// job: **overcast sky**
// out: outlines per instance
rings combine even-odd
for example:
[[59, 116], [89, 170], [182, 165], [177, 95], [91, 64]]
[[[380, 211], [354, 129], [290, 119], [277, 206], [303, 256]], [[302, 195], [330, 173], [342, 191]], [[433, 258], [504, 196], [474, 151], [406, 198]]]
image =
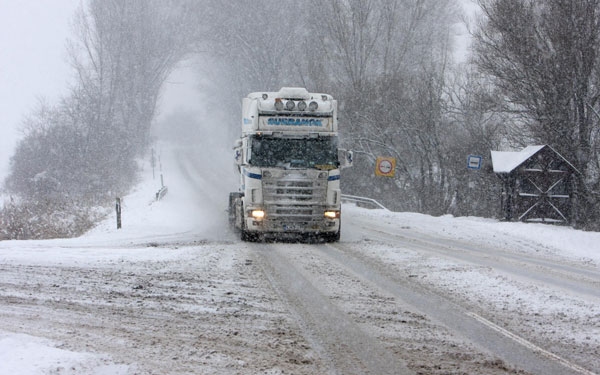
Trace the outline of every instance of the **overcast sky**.
[[71, 19], [81, 0], [0, 0], [0, 180], [4, 179], [8, 166], [8, 159], [12, 155], [18, 134], [19, 125], [23, 117], [36, 107], [37, 97], [46, 97], [50, 103], [55, 103], [58, 97], [65, 94], [70, 78], [71, 71], [66, 56], [66, 40], [71, 32]]

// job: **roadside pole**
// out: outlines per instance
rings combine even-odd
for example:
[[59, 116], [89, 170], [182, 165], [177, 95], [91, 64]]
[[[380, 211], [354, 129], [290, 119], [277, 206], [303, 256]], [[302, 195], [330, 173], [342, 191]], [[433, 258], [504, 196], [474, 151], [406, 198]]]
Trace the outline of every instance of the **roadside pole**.
[[121, 223], [121, 198], [117, 197], [116, 200], [116, 207], [117, 225], [117, 229], [121, 229], [122, 224]]

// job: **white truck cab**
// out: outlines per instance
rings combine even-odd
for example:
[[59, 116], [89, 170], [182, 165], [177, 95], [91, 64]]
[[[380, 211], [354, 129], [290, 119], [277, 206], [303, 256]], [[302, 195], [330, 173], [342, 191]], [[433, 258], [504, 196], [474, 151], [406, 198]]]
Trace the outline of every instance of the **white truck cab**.
[[340, 237], [341, 198], [340, 185], [340, 168], [351, 165], [351, 153], [338, 148], [337, 102], [328, 94], [310, 93], [304, 88], [284, 88], [277, 92], [254, 92], [243, 98], [242, 135], [234, 144], [235, 161], [240, 178], [239, 192], [230, 193], [229, 206], [230, 224], [240, 231], [242, 240], [257, 240], [269, 237], [279, 238], [302, 237], [320, 238], [326, 241], [337, 241]]

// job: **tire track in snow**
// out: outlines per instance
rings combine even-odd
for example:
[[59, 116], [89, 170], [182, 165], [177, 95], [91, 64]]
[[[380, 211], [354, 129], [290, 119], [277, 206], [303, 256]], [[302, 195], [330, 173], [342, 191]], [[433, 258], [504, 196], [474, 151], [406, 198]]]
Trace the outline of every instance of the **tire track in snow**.
[[327, 299], [289, 260], [284, 249], [290, 247], [282, 244], [272, 245], [255, 244], [254, 248], [264, 273], [280, 296], [288, 305], [304, 330], [305, 335], [316, 351], [322, 355], [325, 363], [330, 363], [330, 374], [414, 374], [399, 357], [394, 355], [375, 337], [370, 333], [365, 331], [348, 316]]
[[538, 258], [522, 254], [508, 252], [499, 248], [491, 248], [485, 245], [475, 245], [449, 239], [439, 239], [420, 234], [416, 234], [406, 230], [401, 233], [393, 233], [383, 228], [374, 226], [370, 223], [360, 221], [358, 224], [355, 220], [351, 225], [357, 225], [363, 230], [367, 230], [372, 238], [388, 243], [394, 243], [409, 248], [455, 260], [480, 266], [490, 267], [501, 272], [542, 285], [551, 285], [556, 288], [585, 299], [600, 302], [600, 272], [595, 268], [570, 265], [562, 262]]
[[[74, 265], [47, 264], [44, 260], [25, 265], [14, 262], [0, 262], [0, 312], [1, 330], [45, 337], [61, 343], [61, 347], [76, 351], [107, 353], [117, 363], [131, 364], [139, 375], [168, 374], [307, 374], [323, 373], [323, 368], [301, 336], [297, 327], [255, 266], [245, 260], [252, 255], [240, 244], [208, 245], [177, 250], [165, 248], [164, 251], [176, 251], [179, 255], [168, 259], [124, 260], [117, 254], [101, 262], [89, 261], [83, 257]], [[100, 248], [89, 251], [111, 251]]]
[[[590, 370], [596, 373], [600, 370], [597, 359], [600, 348], [597, 330], [600, 314], [600, 274], [597, 268], [575, 261], [566, 261], [556, 256], [522, 253], [509, 247], [503, 247], [487, 244], [472, 244], [459, 239], [441, 238], [401, 228], [392, 232], [389, 224], [382, 223], [378, 225], [354, 217], [347, 224], [363, 235], [393, 249], [407, 249], [403, 250], [391, 250], [381, 259], [390, 259], [403, 253], [409, 262], [397, 262], [393, 267], [411, 281], [446, 296], [467, 309], [474, 311], [483, 319], [507, 329], [523, 338], [540, 353], [552, 353], [547, 358], [555, 358], [569, 367], [581, 369], [574, 373], [585, 373]], [[380, 259], [379, 255], [372, 252], [369, 258]], [[473, 277], [482, 283], [469, 284]], [[463, 280], [462, 271], [468, 278]], [[448, 265], [441, 267], [440, 262]]]
[[499, 327], [439, 294], [415, 282], [395, 278], [390, 274], [391, 270], [384, 270], [381, 266], [375, 263], [346, 250], [344, 244], [325, 245], [318, 248], [321, 252], [341, 266], [345, 267], [353, 272], [358, 276], [367, 280], [409, 304], [427, 316], [439, 322], [478, 347], [500, 358], [507, 363], [531, 373], [543, 375], [548, 374], [577, 374], [594, 375], [594, 373], [555, 354], [549, 352], [510, 332]]

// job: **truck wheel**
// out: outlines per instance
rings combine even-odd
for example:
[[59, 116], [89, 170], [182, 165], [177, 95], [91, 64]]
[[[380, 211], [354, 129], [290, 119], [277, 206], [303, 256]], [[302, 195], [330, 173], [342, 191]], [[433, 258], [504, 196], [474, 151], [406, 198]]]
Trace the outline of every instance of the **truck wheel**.
[[341, 233], [339, 229], [337, 232], [329, 234], [326, 235], [325, 241], [328, 242], [339, 242], [341, 235]]
[[250, 240], [250, 235], [245, 229], [246, 225], [245, 224], [245, 220], [242, 219], [241, 227], [240, 232], [240, 239], [245, 242], [251, 241]]
[[251, 233], [246, 230], [246, 223], [244, 219], [242, 219], [241, 227], [240, 232], [240, 239], [245, 242], [256, 242], [258, 239], [258, 235], [256, 234]]
[[258, 242], [260, 237], [256, 234], [250, 233], [249, 232], [245, 230], [241, 230], [240, 233], [240, 237], [242, 241], [247, 242]]
[[337, 232], [332, 233], [328, 233], [325, 238], [326, 242], [339, 242], [341, 235], [341, 221], [337, 231]]
[[242, 230], [241, 233], [240, 237], [242, 241], [247, 242], [255, 242], [255, 236], [251, 234], [244, 230]]

